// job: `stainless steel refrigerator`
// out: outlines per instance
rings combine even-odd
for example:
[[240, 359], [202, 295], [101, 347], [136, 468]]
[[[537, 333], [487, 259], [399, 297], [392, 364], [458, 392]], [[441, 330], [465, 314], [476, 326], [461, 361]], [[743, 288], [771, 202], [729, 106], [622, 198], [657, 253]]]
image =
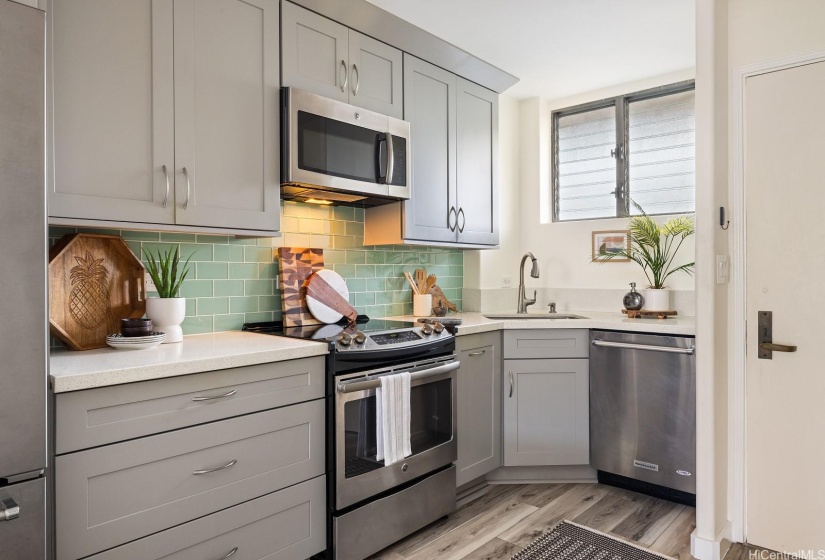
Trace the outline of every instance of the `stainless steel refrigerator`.
[[38, 560], [46, 557], [46, 509], [45, 505], [47, 452], [46, 438], [48, 337], [47, 332], [47, 251], [45, 185], [45, 61], [45, 12], [7, 0], [0, 0], [0, 557], [4, 560]]

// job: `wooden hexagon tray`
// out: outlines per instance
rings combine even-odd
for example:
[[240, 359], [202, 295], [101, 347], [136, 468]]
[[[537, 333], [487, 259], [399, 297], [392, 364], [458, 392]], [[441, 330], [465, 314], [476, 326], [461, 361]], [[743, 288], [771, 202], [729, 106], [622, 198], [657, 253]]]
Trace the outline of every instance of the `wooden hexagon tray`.
[[120, 332], [120, 318], [140, 318], [145, 312], [144, 267], [120, 236], [82, 233], [66, 235], [53, 246], [49, 255], [49, 318], [51, 334], [75, 351], [106, 347], [106, 335]]

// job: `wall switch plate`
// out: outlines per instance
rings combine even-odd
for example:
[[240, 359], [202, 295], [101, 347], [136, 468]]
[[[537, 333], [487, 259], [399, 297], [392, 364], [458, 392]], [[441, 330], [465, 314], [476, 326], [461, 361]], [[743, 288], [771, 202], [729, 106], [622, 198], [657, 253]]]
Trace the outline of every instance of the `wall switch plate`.
[[148, 272], [144, 272], [144, 290], [148, 295], [148, 293], [157, 292], [157, 288]]
[[502, 276], [501, 279], [501, 286], [504, 288], [510, 288], [513, 286], [513, 282], [512, 277], [508, 276]]
[[729, 257], [726, 255], [716, 255], [716, 284], [724, 284], [730, 282], [730, 272]]

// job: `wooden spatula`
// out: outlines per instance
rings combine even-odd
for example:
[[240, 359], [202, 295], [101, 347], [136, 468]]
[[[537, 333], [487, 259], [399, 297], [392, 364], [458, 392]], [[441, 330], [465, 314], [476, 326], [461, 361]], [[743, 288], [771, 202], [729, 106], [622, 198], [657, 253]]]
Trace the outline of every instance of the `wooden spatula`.
[[426, 287], [426, 282], [427, 274], [424, 269], [415, 269], [415, 278], [420, 294], [427, 294]]
[[426, 282], [426, 291], [423, 293], [429, 293], [433, 286], [435, 286], [437, 281], [437, 277], [433, 274], [431, 274], [427, 277]]

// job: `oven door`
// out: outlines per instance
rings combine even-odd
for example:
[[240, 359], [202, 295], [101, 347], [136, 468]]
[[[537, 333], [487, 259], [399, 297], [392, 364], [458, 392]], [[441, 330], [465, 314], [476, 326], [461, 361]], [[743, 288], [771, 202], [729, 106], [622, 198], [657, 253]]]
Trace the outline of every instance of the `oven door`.
[[[442, 359], [395, 367], [391, 370], [376, 370], [345, 375], [336, 379], [335, 413], [336, 509], [340, 510], [450, 464], [457, 459], [456, 432], [456, 372], [461, 364], [453, 355]], [[380, 386], [379, 376], [409, 370], [412, 378], [410, 399], [412, 455], [397, 463], [387, 466], [376, 460], [376, 387]]]
[[282, 183], [318, 187], [323, 189], [355, 195], [366, 195], [407, 200], [410, 196], [409, 135], [411, 126], [407, 122], [293, 88], [283, 88], [284, 132], [282, 136], [283, 164]]

